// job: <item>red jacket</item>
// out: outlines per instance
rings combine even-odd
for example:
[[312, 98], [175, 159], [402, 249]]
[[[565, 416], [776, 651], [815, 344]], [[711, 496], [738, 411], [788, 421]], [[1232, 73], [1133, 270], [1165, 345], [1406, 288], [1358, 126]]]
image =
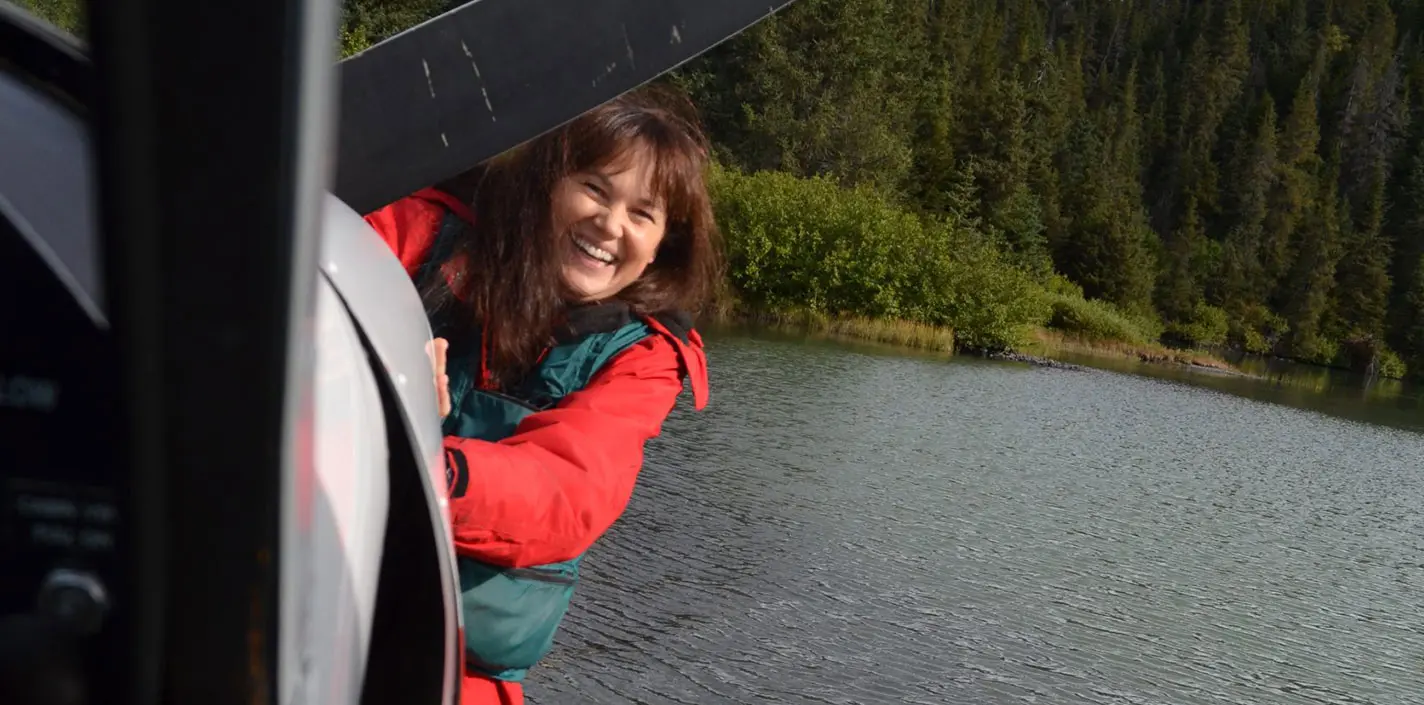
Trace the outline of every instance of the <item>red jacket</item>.
[[[690, 382], [696, 409], [705, 408], [708, 395], [706, 362], [701, 339], [694, 330], [686, 343], [669, 334], [651, 336], [608, 362], [583, 390], [570, 393], [554, 408], [528, 416], [511, 437], [495, 442], [446, 436], [444, 446], [460, 450], [471, 461], [467, 493], [449, 502], [457, 553], [496, 565], [523, 567], [566, 561], [585, 552], [625, 510], [642, 464], [644, 443], [657, 435], [683, 388], [684, 375]], [[448, 209], [471, 221], [470, 211], [453, 197], [434, 189], [427, 189], [366, 216], [413, 276], [424, 261]]]

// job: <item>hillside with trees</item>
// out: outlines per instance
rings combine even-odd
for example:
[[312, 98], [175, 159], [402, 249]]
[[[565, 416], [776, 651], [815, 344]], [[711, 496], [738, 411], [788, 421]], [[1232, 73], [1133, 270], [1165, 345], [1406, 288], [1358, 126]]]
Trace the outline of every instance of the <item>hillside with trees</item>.
[[1182, 345], [1225, 343], [1317, 363], [1395, 367], [1392, 350], [1424, 369], [1424, 2], [1417, 0], [1218, 0], [1203, 2], [1156, 0], [801, 0], [789, 10], [688, 67], [679, 77], [701, 104], [724, 163], [744, 170], [777, 170], [801, 176], [827, 175], [846, 187], [869, 185], [914, 212], [969, 222], [1019, 267], [1044, 281], [1055, 271], [1128, 316], [1161, 320], [1163, 340]]

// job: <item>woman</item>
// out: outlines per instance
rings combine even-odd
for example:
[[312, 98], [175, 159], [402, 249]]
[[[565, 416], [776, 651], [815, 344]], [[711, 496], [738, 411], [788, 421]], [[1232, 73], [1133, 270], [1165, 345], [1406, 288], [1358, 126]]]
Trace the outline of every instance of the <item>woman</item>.
[[442, 404], [453, 532], [459, 558], [466, 641], [462, 704], [522, 703], [522, 678], [547, 652], [572, 595], [581, 556], [624, 511], [641, 466], [644, 442], [657, 435], [687, 379], [698, 410], [705, 406], [708, 392], [703, 346], [688, 317], [705, 302], [720, 274], [715, 228], [704, 178], [708, 149], [687, 102], [647, 88], [628, 94], [488, 163], [478, 176], [470, 208], [449, 193], [430, 188], [367, 216], [406, 266], [423, 294], [436, 336], [449, 341]]

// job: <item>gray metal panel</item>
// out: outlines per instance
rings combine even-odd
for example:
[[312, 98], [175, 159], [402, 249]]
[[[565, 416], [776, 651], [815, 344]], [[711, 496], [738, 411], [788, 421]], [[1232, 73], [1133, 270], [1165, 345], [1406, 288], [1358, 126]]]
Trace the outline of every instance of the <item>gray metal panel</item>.
[[316, 300], [316, 342], [315, 416], [318, 432], [314, 437], [317, 492], [298, 499], [298, 520], [310, 534], [309, 556], [293, 552], [299, 571], [295, 578], [301, 588], [289, 596], [302, 620], [293, 635], [304, 675], [283, 685], [300, 689], [285, 693], [284, 702], [337, 705], [357, 703], [366, 667], [389, 504], [389, 459], [382, 402], [368, 356], [349, 313], [327, 281], [319, 277]]
[[327, 195], [319, 265], [346, 304], [362, 330], [378, 353], [396, 388], [414, 441], [422, 457], [428, 462], [432, 487], [443, 487], [445, 482], [440, 427], [432, 364], [425, 347], [432, 335], [421, 300], [406, 271], [389, 247], [361, 216], [333, 196]]
[[[458, 582], [449, 518], [442, 439], [432, 364], [426, 349], [432, 334], [420, 299], [403, 266], [380, 237], [363, 218], [334, 196], [327, 196], [322, 234], [320, 267], [346, 305], [375, 352], [398, 398], [401, 418], [387, 419], [387, 423], [402, 424], [425, 469], [421, 479], [438, 547], [447, 636], [453, 637], [460, 625]], [[459, 652], [446, 650], [445, 683], [457, 683]], [[454, 693], [446, 693], [442, 701], [451, 703]]]
[[103, 284], [99, 264], [96, 216], [93, 197], [91, 143], [85, 124], [68, 109], [26, 85], [0, 73], [0, 207], [76, 296], [96, 323], [104, 324]]

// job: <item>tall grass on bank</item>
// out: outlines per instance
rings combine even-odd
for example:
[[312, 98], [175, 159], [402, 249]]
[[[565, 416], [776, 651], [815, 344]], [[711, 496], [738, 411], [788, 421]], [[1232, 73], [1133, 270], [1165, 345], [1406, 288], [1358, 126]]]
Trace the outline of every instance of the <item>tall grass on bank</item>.
[[724, 323], [745, 323], [775, 329], [802, 331], [816, 335], [867, 341], [926, 351], [952, 353], [956, 350], [954, 333], [951, 329], [927, 324], [901, 320], [873, 319], [862, 317], [835, 318], [803, 307], [776, 310], [768, 309], [749, 309], [743, 306], [728, 306], [718, 311], [718, 319]]
[[1083, 337], [1058, 330], [1042, 329], [1034, 333], [1033, 340], [1023, 346], [1022, 351], [1031, 354], [1055, 359], [1063, 354], [1142, 361], [1148, 363], [1185, 365], [1224, 371], [1237, 372], [1236, 368], [1207, 351], [1174, 349], [1155, 342], [1132, 342], [1121, 340]]

